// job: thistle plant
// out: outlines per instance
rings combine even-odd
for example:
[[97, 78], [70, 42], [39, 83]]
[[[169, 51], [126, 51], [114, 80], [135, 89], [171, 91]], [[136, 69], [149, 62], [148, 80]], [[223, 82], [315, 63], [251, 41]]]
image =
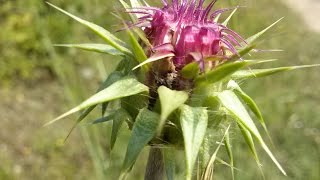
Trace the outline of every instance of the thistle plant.
[[[205, 7], [204, 0], [162, 0], [162, 7], [152, 7], [142, 0], [130, 0], [129, 4], [122, 0], [118, 0], [130, 19], [125, 19], [121, 13], [116, 14], [125, 27], [121, 30], [126, 32], [129, 39], [128, 44], [103, 28], [69, 13], [49, 3], [48, 4], [87, 27], [103, 39], [106, 44], [62, 44], [57, 46], [76, 48], [123, 57], [115, 71], [111, 73], [101, 85], [96, 93], [76, 107], [48, 123], [49, 124], [82, 110], [76, 124], [80, 122], [98, 105], [102, 105], [102, 117], [92, 122], [95, 124], [112, 122], [111, 149], [114, 147], [120, 127], [125, 123], [131, 131], [123, 164], [120, 179], [124, 179], [129, 173], [143, 148], [147, 146], [151, 146], [145, 179], [163, 179], [164, 174], [170, 179], [174, 179], [176, 162], [176, 153], [184, 153], [185, 163], [185, 179], [212, 179], [215, 162], [222, 162], [230, 167], [232, 176], [234, 178], [234, 166], [232, 148], [230, 137], [230, 128], [239, 128], [261, 172], [261, 163], [257, 154], [254, 143], [258, 143], [282, 173], [286, 175], [285, 171], [270, 150], [256, 125], [259, 124], [269, 136], [265, 122], [257, 105], [252, 98], [241, 89], [239, 83], [252, 79], [301, 68], [317, 66], [313, 65], [270, 68], [266, 69], [256, 69], [254, 65], [275, 61], [260, 59], [246, 59], [253, 53], [259, 52], [255, 49], [258, 38], [281, 20], [281, 19], [249, 38], [245, 38], [227, 27], [229, 21], [238, 8], [212, 10], [216, 0], [211, 1]], [[224, 161], [217, 156], [222, 147], [226, 150], [229, 159]], [[224, 13], [231, 13], [223, 22], [219, 16]]]

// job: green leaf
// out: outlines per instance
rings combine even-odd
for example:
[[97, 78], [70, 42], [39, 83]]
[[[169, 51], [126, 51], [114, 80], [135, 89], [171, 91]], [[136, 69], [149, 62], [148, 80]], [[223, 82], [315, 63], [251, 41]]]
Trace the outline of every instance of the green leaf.
[[146, 108], [141, 110], [137, 117], [134, 124], [131, 136], [129, 140], [127, 150], [122, 168], [122, 178], [127, 173], [135, 162], [139, 154], [151, 139], [152, 140], [156, 133], [156, 130], [158, 126], [159, 118], [160, 118], [158, 114], [150, 111]]
[[259, 165], [260, 166], [261, 166], [260, 161], [257, 154], [255, 147], [250, 131], [247, 130], [241, 123], [237, 123], [245, 140], [251, 152]]
[[115, 113], [114, 113], [110, 114], [110, 115], [99, 118], [93, 121], [92, 124], [97, 124], [110, 121], [114, 119]]
[[287, 174], [285, 172], [265, 143], [260, 134], [253, 121], [249, 115], [245, 108], [241, 102], [238, 98], [233, 92], [229, 90], [226, 90], [222, 92], [217, 94], [217, 98], [228, 111], [233, 118], [246, 129], [256, 138], [261, 145], [262, 147], [273, 161], [281, 172], [285, 175]]
[[234, 174], [234, 162], [233, 155], [231, 147], [230, 139], [229, 134], [229, 132], [227, 132], [225, 137], [224, 142], [226, 149], [228, 155], [230, 160], [230, 165], [232, 177], [232, 180], [234, 180], [235, 179]]
[[[126, 10], [129, 10], [136, 7], [147, 6], [145, 2], [143, 2], [143, 3], [136, 0], [130, 0], [131, 3], [129, 3], [133, 6], [130, 6], [129, 4], [122, 0], [119, 0], [119, 1]], [[138, 20], [138, 18], [144, 16], [137, 13], [128, 13], [133, 23], [136, 23]]]
[[230, 164], [218, 157], [216, 157], [216, 161], [221, 164], [222, 164], [231, 168], [234, 170], [240, 171], [240, 169], [236, 168], [235, 167], [230, 165]]
[[127, 97], [121, 99], [121, 107], [127, 111], [134, 120], [138, 114], [140, 110], [144, 108], [147, 108], [149, 104], [149, 97], [148, 93], [142, 93], [140, 94]]
[[222, 23], [222, 25], [227, 26], [228, 23], [234, 14], [237, 10], [239, 8], [235, 8], [225, 21]]
[[160, 103], [161, 105], [161, 112], [160, 121], [158, 129], [158, 134], [160, 134], [166, 121], [170, 114], [186, 102], [188, 98], [188, 93], [187, 93], [183, 91], [178, 91], [172, 90], [164, 86], [160, 86], [157, 91], [158, 91]]
[[[121, 72], [115, 71], [111, 73], [107, 78], [100, 86], [96, 92], [97, 93], [106, 88], [117, 81], [123, 77], [123, 74]], [[77, 120], [77, 121], [75, 125], [83, 120], [96, 106], [97, 105], [94, 105], [88, 108], [84, 111], [81, 114]]]
[[138, 65], [131, 70], [134, 70], [146, 64], [156, 61], [169, 57], [173, 57], [175, 55], [172, 53], [157, 53], [153, 55]]
[[[208, 120], [209, 120], [207, 129], [206, 134], [200, 148], [198, 158], [196, 163], [197, 177], [196, 179], [200, 179], [201, 176], [204, 172], [207, 166], [209, 161], [210, 161], [211, 153], [213, 149], [212, 134], [216, 132], [217, 131], [212, 129], [214, 128], [211, 128], [209, 123], [211, 120], [209, 114], [208, 115]], [[208, 109], [208, 113], [210, 112]]]
[[245, 93], [235, 81], [231, 80], [230, 82], [229, 80], [228, 87], [230, 88], [244, 101], [249, 108], [255, 115], [258, 119], [260, 123], [264, 129], [270, 140], [271, 142], [271, 137], [267, 129], [264, 119], [260, 110], [257, 105], [252, 98]]
[[261, 167], [262, 166], [261, 164], [255, 148], [255, 147], [250, 131], [247, 130], [241, 123], [237, 123], [246, 142], [256, 162], [260, 172], [264, 180], [264, 175], [263, 171]]
[[111, 149], [112, 150], [116, 141], [117, 137], [117, 135], [124, 121], [127, 121], [125, 120], [132, 122], [132, 119], [130, 115], [123, 109], [118, 109], [109, 115], [104, 117], [102, 117], [93, 121], [92, 124], [97, 124], [110, 121], [113, 120], [113, 124], [112, 128], [110, 145]]
[[256, 45], [254, 44], [247, 44], [244, 48], [240, 49], [237, 54], [235, 54], [227, 61], [234, 61], [238, 60], [244, 56], [249, 53], [254, 49]]
[[[128, 34], [130, 39], [130, 43], [133, 49], [133, 52], [138, 62], [140, 63], [146, 60], [147, 58], [147, 57], [144, 50], [140, 44], [138, 39], [137, 39], [133, 33], [134, 31], [140, 37], [138, 38], [145, 40], [149, 42], [145, 36], [143, 31], [140, 29], [141, 31], [137, 30], [140, 28], [129, 28], [127, 24], [121, 16], [119, 15], [120, 20], [122, 21]], [[134, 24], [136, 20], [137, 22], [137, 18], [131, 13], [129, 13], [129, 14]], [[125, 8], [128, 6], [126, 3], [121, 0], [122, 1], [120, 1]]]
[[182, 105], [184, 106], [181, 106], [181, 110], [180, 121], [183, 134], [185, 147], [186, 165], [187, 168], [186, 177], [187, 180], [191, 180], [193, 168], [197, 158], [200, 147], [205, 136], [205, 134], [208, 122], [208, 116], [206, 108], [200, 107], [191, 107], [186, 105]]
[[[100, 87], [98, 91], [100, 91], [105, 88], [109, 86], [115, 82], [119, 80], [124, 77], [124, 74], [123, 73], [118, 71], [116, 71], [112, 72], [108, 77], [107, 80], [103, 82], [101, 87]], [[102, 102], [102, 107], [101, 109], [102, 113], [102, 117], [104, 115], [106, 110], [108, 106], [108, 102], [104, 102], [103, 104]]]
[[106, 112], [108, 106], [108, 102], [105, 102], [101, 104], [101, 114], [103, 117]]
[[[136, 13], [128, 13], [128, 15], [129, 15], [132, 22], [135, 23], [138, 21], [138, 17], [137, 17]], [[128, 3], [127, 3], [123, 0], [119, 0], [119, 1], [126, 11], [127, 10], [131, 8]]]
[[113, 117], [113, 123], [111, 137], [110, 146], [112, 150], [113, 148], [115, 143], [118, 136], [118, 133], [123, 123], [123, 122], [128, 121], [132, 121], [132, 117], [123, 109], [120, 109], [116, 111]]
[[[135, 73], [133, 71], [132, 73], [132, 68], [136, 66], [137, 64], [137, 58], [136, 60], [134, 56], [131, 57], [127, 56], [126, 56], [123, 62], [123, 65], [120, 65], [123, 67], [121, 67], [124, 74], [129, 75], [131, 75]], [[141, 73], [140, 75], [141, 77], [143, 73]], [[138, 75], [140, 74], [135, 74], [137, 75]], [[143, 79], [143, 77], [140, 78]]]
[[120, 60], [120, 61], [115, 69], [117, 71], [122, 71], [120, 72], [124, 71], [128, 61], [129, 61], [128, 57], [124, 57], [124, 58]]
[[135, 34], [137, 34], [140, 39], [140, 41], [141, 39], [143, 43], [149, 47], [152, 47], [152, 45], [148, 39], [145, 33], [142, 29], [135, 27], [134, 29], [133, 27], [133, 32], [134, 30]]
[[190, 63], [183, 67], [183, 69], [181, 71], [181, 75], [185, 78], [189, 79], [193, 79], [198, 76], [198, 75], [200, 71], [199, 64], [196, 62], [192, 62], [194, 63]]
[[130, 96], [144, 92], [148, 92], [148, 87], [136, 80], [135, 78], [131, 77], [125, 77], [118, 81], [101, 91], [95, 94], [79, 105], [55, 119], [45, 124], [45, 126], [57, 121], [65, 117], [81, 110], [100, 103], [107, 102], [112, 100], [119, 99], [125, 97]]
[[277, 61], [277, 59], [270, 59], [262, 60], [258, 59], [260, 60], [242, 60], [247, 62], [251, 65], [253, 65], [267, 63]]
[[[125, 25], [127, 30], [125, 31], [128, 33], [130, 40], [131, 45], [133, 49], [133, 54], [135, 55], [136, 59], [139, 62], [137, 63], [142, 63], [148, 59], [145, 53], [143, 48], [141, 46], [138, 40], [137, 39], [126, 24], [124, 21], [124, 25]], [[148, 66], [143, 66], [144, 73], [145, 72], [149, 71], [148, 70]]]
[[[115, 71], [111, 73], [107, 78], [100, 86], [97, 91], [97, 93], [102, 90], [106, 88], [115, 82], [123, 77], [123, 75], [122, 73], [118, 71]], [[89, 107], [82, 112], [81, 113], [77, 120], [72, 127], [69, 132], [65, 139], [66, 141], [78, 123], [80, 123], [84, 118], [88, 116], [88, 114], [98, 105], [93, 105]], [[105, 106], [107, 106], [107, 104], [108, 103], [103, 103], [106, 104]], [[108, 120], [103, 120], [106, 121]]]
[[196, 80], [196, 82], [197, 84], [206, 82], [211, 84], [222, 80], [228, 77], [233, 74], [240, 69], [248, 65], [248, 62], [244, 61], [237, 61], [235, 62], [225, 63], [206, 73], [197, 77]]
[[125, 43], [121, 40], [119, 39], [115, 36], [105, 29], [99, 26], [88, 21], [82, 19], [72, 14], [67, 12], [60, 8], [48, 2], [46, 2], [47, 4], [56, 9], [75, 20], [92, 30], [92, 31], [98, 35], [110, 45], [116, 49], [126, 54], [130, 55], [132, 54], [130, 50], [125, 47]]
[[172, 148], [166, 148], [168, 149], [163, 149], [164, 157], [164, 164], [167, 177], [168, 180], [174, 180], [175, 170], [175, 156], [174, 149]]
[[261, 36], [265, 33], [271, 28], [283, 19], [283, 17], [281, 18], [269, 26], [263, 30], [252, 36], [247, 39], [246, 40], [247, 43], [249, 44], [253, 43]]
[[229, 131], [230, 127], [230, 125], [229, 125], [226, 130], [218, 146], [213, 154], [210, 159], [210, 162], [209, 160], [207, 167], [206, 165], [205, 172], [203, 174], [202, 179], [212, 179], [212, 175], [214, 166], [214, 163], [217, 157], [218, 152], [222, 144], [222, 143], [224, 140]]
[[140, 0], [130, 0], [131, 6], [132, 7], [139, 7], [143, 6], [143, 2], [142, 4]]
[[[150, 42], [145, 35], [144, 31], [142, 29], [133, 27], [134, 28], [131, 28], [139, 37], [148, 47], [152, 47], [151, 43]], [[131, 19], [132, 23], [136, 23], [138, 20], [137, 14], [135, 13], [128, 13]], [[122, 5], [125, 9], [127, 9], [131, 8], [127, 3], [122, 0], [119, 0]]]
[[293, 70], [305, 68], [315, 67], [319, 67], [320, 65], [320, 64], [315, 64], [313, 65], [309, 65], [295, 66], [283, 67], [264, 69], [260, 69], [242, 70], [238, 71], [231, 75], [231, 78], [234, 79], [243, 79], [258, 78], [268, 76], [275, 74]]
[[120, 4], [126, 9], [132, 8], [131, 7], [128, 3], [123, 0], [119, 0]]
[[113, 47], [109, 45], [103, 44], [56, 44], [53, 46], [61, 47], [76, 48], [84, 50], [91, 51], [95, 52], [108, 54], [111, 55], [119, 56], [124, 55], [123, 53]]

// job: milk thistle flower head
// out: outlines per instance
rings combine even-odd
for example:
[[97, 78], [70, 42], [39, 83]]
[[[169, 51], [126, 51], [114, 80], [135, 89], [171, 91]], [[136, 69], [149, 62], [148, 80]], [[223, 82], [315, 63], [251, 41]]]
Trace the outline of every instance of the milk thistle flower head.
[[207, 7], [203, 7], [204, 0], [197, 1], [195, 0], [183, 0], [180, 2], [177, 0], [173, 0], [171, 4], [164, 0], [163, 1], [164, 8], [145, 7], [133, 8], [127, 12], [139, 15], [139, 19], [136, 26], [142, 28], [153, 47], [150, 54], [155, 56], [158, 54], [172, 56], [172, 61], [176, 70], [181, 70], [185, 65], [194, 61], [198, 63], [203, 71], [205, 66], [206, 65], [213, 69], [214, 65], [215, 64], [206, 62], [204, 59], [218, 57], [222, 60], [227, 59], [232, 55], [238, 53], [234, 46], [241, 46], [239, 42], [246, 42], [243, 38], [236, 33], [225, 26], [215, 21], [215, 18], [222, 13], [230, 9], [217, 10], [211, 13], [211, 10], [216, 2], [216, 0], [211, 2]]
[[[200, 179], [211, 179], [217, 155], [223, 144], [227, 152], [232, 175], [234, 175], [234, 166], [231, 142], [229, 131], [230, 127], [238, 127], [262, 173], [261, 164], [253, 143], [258, 142], [281, 172], [286, 175], [284, 170], [268, 147], [256, 124], [257, 123], [268, 133], [264, 120], [258, 107], [252, 98], [241, 89], [237, 82], [305, 67], [311, 67], [316, 65], [303, 66], [281, 67], [265, 69], [255, 69], [254, 64], [267, 63], [274, 60], [254, 60], [246, 59], [248, 53], [255, 53], [255, 41], [282, 19], [245, 40], [239, 35], [227, 27], [228, 22], [237, 9], [237, 7], [223, 22], [219, 23], [219, 15], [231, 9], [223, 9], [212, 11], [215, 1], [210, 1], [208, 5], [204, 7], [204, 0], [174, 0], [170, 2], [162, 0], [163, 8], [152, 7], [142, 0], [130, 0], [130, 5], [123, 0], [119, 0], [131, 18], [130, 23], [123, 23], [130, 41], [126, 43], [105, 29], [97, 25], [69, 13], [49, 3], [48, 4], [87, 27], [104, 40], [106, 44], [62, 44], [57, 46], [78, 48], [84, 50], [99, 52], [123, 57], [115, 71], [109, 75], [101, 85], [97, 92], [82, 103], [47, 124], [52, 123], [78, 111], [83, 111], [75, 124], [80, 122], [98, 105], [102, 105], [102, 117], [92, 122], [96, 124], [113, 121], [111, 140], [111, 150], [115, 144], [118, 132], [122, 124], [126, 123], [132, 132], [129, 140], [120, 178], [124, 179], [135, 163], [139, 154], [146, 145], [152, 146], [146, 174], [158, 177], [163, 175], [163, 166], [165, 166], [168, 179], [173, 179], [175, 174], [175, 153], [185, 152], [185, 179], [192, 179], [195, 168]], [[248, 112], [251, 112], [258, 121], [254, 121]], [[161, 167], [153, 167], [156, 163]]]

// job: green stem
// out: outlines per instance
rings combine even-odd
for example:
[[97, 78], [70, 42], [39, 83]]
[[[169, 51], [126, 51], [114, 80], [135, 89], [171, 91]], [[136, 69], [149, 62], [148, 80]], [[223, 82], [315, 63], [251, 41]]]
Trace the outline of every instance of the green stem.
[[163, 155], [160, 148], [152, 147], [150, 149], [148, 161], [145, 174], [145, 180], [163, 180], [164, 178], [164, 168]]

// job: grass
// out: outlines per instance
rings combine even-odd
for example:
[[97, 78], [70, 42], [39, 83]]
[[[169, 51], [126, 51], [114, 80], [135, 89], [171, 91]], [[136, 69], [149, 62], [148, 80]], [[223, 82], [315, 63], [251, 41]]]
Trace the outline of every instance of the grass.
[[[109, 149], [109, 125], [94, 126], [83, 123], [71, 136], [63, 147], [62, 141], [73, 122], [71, 118], [47, 128], [41, 128], [41, 125], [94, 92], [99, 81], [112, 70], [117, 61], [107, 56], [70, 49], [52, 48], [52, 43], [89, 42], [95, 42], [100, 41], [85, 28], [50, 8], [44, 5], [43, 1], [32, 0], [30, 1], [11, 1], [0, 7], [1, 23], [4, 30], [0, 32], [0, 51], [4, 55], [0, 61], [0, 77], [1, 83], [11, 84], [6, 91], [2, 89], [0, 94], [1, 100], [0, 106], [2, 125], [5, 130], [0, 133], [0, 179], [115, 179], [119, 173], [128, 136], [126, 128], [122, 129], [120, 139], [111, 153]], [[320, 175], [318, 169], [320, 125], [319, 117], [320, 113], [319, 100], [318, 69], [308, 69], [275, 76], [244, 84], [246, 91], [255, 99], [261, 108], [274, 143], [273, 151], [288, 173], [289, 177], [283, 177], [261, 149], [260, 153], [266, 179], [317, 179]], [[274, 0], [267, 0], [253, 1], [241, 1], [239, 5], [246, 5], [248, 8], [241, 8], [231, 23], [234, 29], [238, 31], [245, 37], [258, 31], [280, 18], [286, 17], [272, 32], [267, 34], [259, 46], [263, 49], [283, 49], [285, 52], [262, 53], [260, 57], [281, 59], [273, 66], [282, 65], [309, 64], [319, 62], [320, 56], [318, 49], [320, 42], [319, 35], [308, 31], [300, 18], [278, 1]], [[70, 3], [52, 0], [51, 2], [69, 11], [103, 26], [112, 31], [117, 30], [118, 24], [113, 16], [109, 14], [116, 5], [111, 5], [101, 0], [88, 1], [80, 0]], [[248, 152], [243, 140], [238, 137], [232, 137], [236, 144], [234, 155], [236, 159], [236, 166], [242, 170], [236, 173], [237, 179], [256, 179], [259, 175], [258, 168]], [[142, 179], [146, 157], [141, 156], [128, 179]], [[215, 173], [216, 179], [230, 179], [230, 168], [218, 164]], [[216, 7], [229, 7], [233, 5], [237, 5], [238, 1], [220, 1]], [[41, 102], [45, 105], [37, 105], [38, 109], [32, 105]], [[49, 78], [43, 79], [44, 74], [49, 74]], [[59, 84], [52, 83], [59, 79]], [[24, 110], [18, 107], [29, 107]], [[10, 109], [15, 109], [10, 115]], [[69, 105], [60, 106], [65, 103]]]

